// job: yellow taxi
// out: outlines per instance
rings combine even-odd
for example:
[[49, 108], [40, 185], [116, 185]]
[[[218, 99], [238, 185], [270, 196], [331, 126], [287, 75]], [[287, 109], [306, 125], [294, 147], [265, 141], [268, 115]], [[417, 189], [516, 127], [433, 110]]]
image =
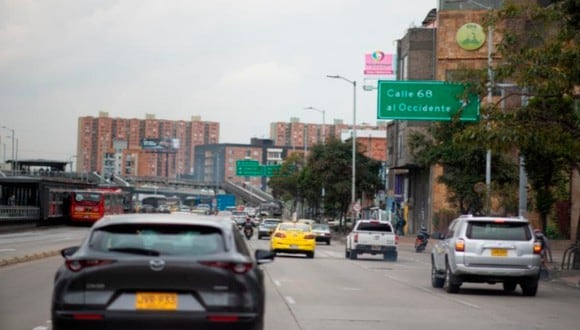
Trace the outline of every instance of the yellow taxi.
[[276, 253], [288, 253], [305, 254], [309, 258], [314, 258], [314, 254], [316, 245], [316, 236], [312, 231], [310, 225], [304, 223], [294, 222], [281, 222], [276, 228], [272, 234], [270, 242], [271, 242], [271, 250]]

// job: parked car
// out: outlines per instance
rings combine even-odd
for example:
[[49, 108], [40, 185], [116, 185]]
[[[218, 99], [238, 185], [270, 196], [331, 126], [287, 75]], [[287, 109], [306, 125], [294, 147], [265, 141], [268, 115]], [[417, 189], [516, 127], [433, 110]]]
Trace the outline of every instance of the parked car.
[[274, 230], [276, 229], [277, 225], [281, 223], [282, 221], [281, 219], [273, 218], [264, 218], [260, 223], [258, 227], [258, 239], [260, 239], [263, 237], [270, 237]]
[[305, 254], [309, 258], [314, 258], [316, 245], [315, 236], [309, 225], [303, 223], [293, 222], [281, 222], [276, 228], [272, 234], [270, 241], [271, 243], [271, 250], [276, 253], [292, 253]]
[[81, 329], [141, 329], [144, 324], [153, 329], [263, 329], [265, 297], [264, 274], [259, 265], [273, 261], [275, 256], [271, 251], [258, 249], [252, 254], [247, 242], [230, 220], [220, 220], [215, 217], [201, 215], [196, 217], [182, 213], [122, 215], [106, 217], [94, 224], [80, 245], [63, 249], [64, 262], [55, 275], [51, 304], [52, 330]]
[[332, 237], [330, 228], [328, 224], [317, 224], [317, 223], [312, 225], [312, 230], [315, 235], [316, 235], [316, 242], [324, 242], [328, 245], [332, 244], [331, 243], [331, 239]]
[[504, 291], [509, 292], [514, 291], [519, 283], [524, 296], [535, 296], [537, 292], [540, 273], [541, 255], [541, 242], [535, 238], [532, 228], [528, 220], [524, 218], [500, 217], [477, 217], [469, 215], [464, 215], [452, 221], [444, 235], [432, 235], [433, 238], [441, 240], [432, 248], [431, 255], [432, 265], [431, 276], [432, 287], [443, 288], [450, 293], [457, 293], [464, 282], [473, 282], [494, 284], [502, 282]]

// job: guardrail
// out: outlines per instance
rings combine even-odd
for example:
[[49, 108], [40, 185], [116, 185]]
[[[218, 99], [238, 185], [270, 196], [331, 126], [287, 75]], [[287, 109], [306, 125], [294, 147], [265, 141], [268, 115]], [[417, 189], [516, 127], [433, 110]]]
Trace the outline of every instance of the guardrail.
[[0, 206], [0, 221], [13, 220], [38, 220], [40, 217], [40, 207], [24, 206]]

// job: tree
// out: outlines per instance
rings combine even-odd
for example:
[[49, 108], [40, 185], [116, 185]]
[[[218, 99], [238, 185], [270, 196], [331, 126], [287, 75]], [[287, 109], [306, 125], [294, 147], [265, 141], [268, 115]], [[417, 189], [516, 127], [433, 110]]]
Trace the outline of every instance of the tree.
[[[525, 159], [525, 166], [531, 186], [536, 194], [535, 206], [540, 215], [542, 228], [546, 229], [547, 219], [555, 201], [555, 191], [565, 177], [569, 177], [570, 171], [580, 169], [580, 113], [574, 106], [574, 89], [580, 85], [580, 2], [576, 0], [541, 1], [547, 6], [534, 1], [512, 1], [486, 20], [487, 27], [494, 26], [503, 36], [497, 48], [502, 60], [494, 69], [497, 81], [509, 82], [519, 86], [519, 92], [512, 93], [523, 97], [526, 102], [507, 111], [496, 106], [487, 108], [487, 120], [465, 130], [461, 136], [460, 140], [491, 146], [497, 151], [507, 151], [517, 149]], [[488, 127], [493, 127], [493, 134], [489, 132]]]
[[[305, 200], [309, 205], [320, 206], [324, 202], [324, 213], [329, 216], [337, 216], [344, 217], [347, 213], [350, 205], [351, 195], [352, 157], [352, 147], [349, 141], [342, 142], [338, 140], [332, 139], [323, 144], [318, 144], [311, 147], [306, 165], [301, 157], [291, 156], [284, 162], [279, 173], [270, 179], [269, 184], [273, 191], [273, 195], [284, 200], [294, 199], [294, 201]], [[357, 150], [356, 175], [356, 192], [363, 192], [372, 198], [381, 186], [382, 182], [379, 177], [381, 163], [365, 156]], [[323, 201], [321, 191], [325, 192]]]
[[[486, 150], [485, 146], [478, 144], [462, 143], [456, 139], [465, 129], [474, 125], [457, 121], [436, 123], [430, 127], [428, 134], [415, 133], [410, 136], [409, 146], [417, 164], [423, 167], [427, 167], [436, 164], [443, 166], [443, 174], [438, 178], [438, 182], [444, 184], [449, 190], [449, 196], [448, 201], [463, 214], [482, 214], [486, 213], [484, 206], [485, 192], [475, 189], [477, 185], [484, 184]], [[493, 154], [492, 169], [494, 174], [493, 181], [495, 187], [494, 191], [501, 191], [512, 190], [507, 187], [514, 186], [515, 171], [516, 167], [500, 154]], [[513, 211], [513, 205], [503, 205], [507, 211]]]

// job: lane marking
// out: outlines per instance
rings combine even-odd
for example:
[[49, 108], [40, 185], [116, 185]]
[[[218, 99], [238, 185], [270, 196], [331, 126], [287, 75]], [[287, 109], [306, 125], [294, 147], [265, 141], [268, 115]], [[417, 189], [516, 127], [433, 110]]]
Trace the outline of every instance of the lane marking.
[[282, 286], [281, 285], [280, 281], [276, 280], [274, 280], [274, 284], [278, 287]]
[[360, 288], [344, 287], [343, 290], [348, 291], [359, 291], [362, 289]]
[[296, 304], [296, 301], [290, 296], [285, 296], [285, 298], [288, 304], [292, 304], [290, 305]]
[[5, 249], [0, 249], [0, 252], [13, 252], [17, 250], [13, 248], [3, 248]]

